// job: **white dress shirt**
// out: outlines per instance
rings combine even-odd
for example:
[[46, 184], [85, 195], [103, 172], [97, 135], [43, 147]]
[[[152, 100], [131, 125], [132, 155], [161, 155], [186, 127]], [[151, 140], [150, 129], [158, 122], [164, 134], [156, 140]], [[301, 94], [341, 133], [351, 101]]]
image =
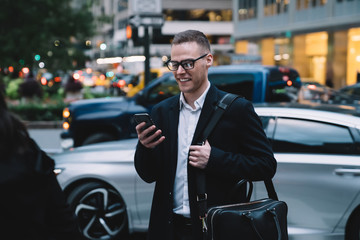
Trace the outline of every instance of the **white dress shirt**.
[[178, 131], [178, 149], [177, 164], [175, 180], [174, 185], [174, 207], [173, 209], [174, 213], [182, 215], [186, 217], [190, 217], [190, 212], [188, 190], [188, 176], [187, 172], [188, 156], [189, 148], [191, 144], [193, 137], [200, 115], [205, 99], [207, 93], [210, 87], [210, 83], [208, 81], [208, 87], [200, 97], [194, 102], [195, 106], [194, 110], [186, 101], [182, 92], [180, 95], [180, 109]]

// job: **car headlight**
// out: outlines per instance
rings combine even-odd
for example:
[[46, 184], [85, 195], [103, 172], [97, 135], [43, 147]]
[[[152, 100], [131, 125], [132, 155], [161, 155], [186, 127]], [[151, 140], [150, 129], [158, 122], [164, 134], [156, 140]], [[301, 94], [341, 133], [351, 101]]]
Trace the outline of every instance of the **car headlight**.
[[70, 112], [68, 108], [64, 108], [63, 112], [63, 116], [64, 118], [68, 118], [70, 116]]
[[63, 168], [56, 168], [52, 171], [54, 172], [56, 176], [62, 173], [65, 169]]

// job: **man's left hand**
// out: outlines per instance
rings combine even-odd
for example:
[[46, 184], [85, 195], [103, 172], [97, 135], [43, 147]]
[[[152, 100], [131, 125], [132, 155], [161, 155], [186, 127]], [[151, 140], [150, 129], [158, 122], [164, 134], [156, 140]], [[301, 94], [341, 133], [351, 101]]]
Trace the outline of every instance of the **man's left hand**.
[[208, 141], [206, 140], [204, 145], [191, 145], [189, 149], [189, 164], [194, 167], [202, 169], [205, 169], [208, 163], [209, 157], [210, 157], [211, 147]]

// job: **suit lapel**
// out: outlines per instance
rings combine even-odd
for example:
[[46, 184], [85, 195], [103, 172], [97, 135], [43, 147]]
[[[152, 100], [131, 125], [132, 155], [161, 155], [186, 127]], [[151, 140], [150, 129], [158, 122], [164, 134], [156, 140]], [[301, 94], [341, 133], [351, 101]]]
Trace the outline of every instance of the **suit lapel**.
[[179, 98], [175, 98], [177, 99], [173, 101], [169, 107], [168, 116], [169, 123], [168, 121], [170, 139], [167, 141], [170, 141], [170, 152], [171, 156], [169, 156], [169, 159], [173, 159], [175, 160], [170, 162], [170, 167], [171, 171], [170, 171], [172, 182], [173, 183], [175, 177], [177, 162], [178, 148], [177, 150], [178, 144], [178, 133], [179, 113]]

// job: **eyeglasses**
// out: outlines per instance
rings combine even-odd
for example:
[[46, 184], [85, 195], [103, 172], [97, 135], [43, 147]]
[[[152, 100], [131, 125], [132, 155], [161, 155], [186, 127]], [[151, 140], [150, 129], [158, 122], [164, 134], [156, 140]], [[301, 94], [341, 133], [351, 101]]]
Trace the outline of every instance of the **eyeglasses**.
[[205, 54], [195, 59], [189, 59], [183, 60], [180, 62], [176, 61], [172, 61], [170, 60], [166, 62], [166, 64], [169, 70], [172, 71], [177, 71], [180, 65], [182, 66], [182, 68], [186, 70], [193, 69], [194, 67], [195, 62], [200, 59], [208, 55], [208, 53]]

